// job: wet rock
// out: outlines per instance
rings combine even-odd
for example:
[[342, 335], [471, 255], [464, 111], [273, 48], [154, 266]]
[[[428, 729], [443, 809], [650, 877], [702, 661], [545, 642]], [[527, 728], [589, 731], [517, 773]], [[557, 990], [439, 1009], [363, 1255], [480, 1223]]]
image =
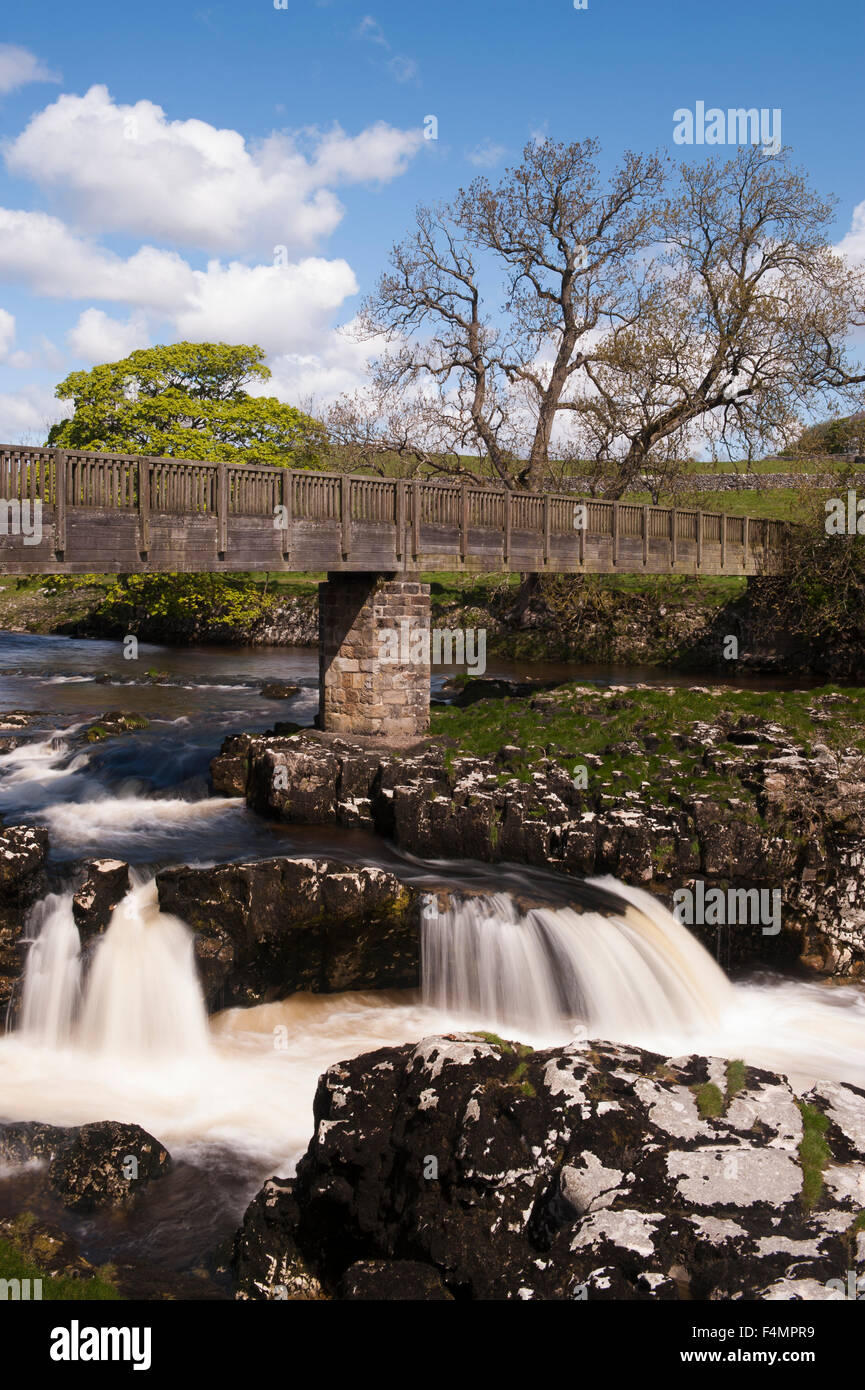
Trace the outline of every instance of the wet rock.
[[129, 867], [124, 861], [108, 859], [86, 861], [87, 879], [73, 897], [73, 914], [83, 939], [105, 930], [115, 909], [130, 889]]
[[215, 793], [225, 796], [245, 796], [249, 762], [248, 753], [253, 740], [252, 735], [242, 734], [231, 737], [224, 741], [220, 753], [210, 762], [210, 775]]
[[11, 827], [0, 830], [0, 903], [16, 905], [23, 901], [31, 902], [48, 852], [48, 831], [40, 827]]
[[453, 1297], [445, 1287], [438, 1273], [432, 1266], [409, 1260], [366, 1260], [357, 1262], [348, 1269], [340, 1281], [338, 1296], [341, 1300], [372, 1301], [452, 1301]]
[[[481, 1299], [774, 1300], [802, 1296], [831, 1299], [852, 1268], [865, 1289], [865, 1239], [857, 1230], [865, 1145], [865, 1091], [849, 1085], [820, 1084], [799, 1098], [783, 1077], [753, 1067], [734, 1074], [723, 1060], [699, 1057], [669, 1059], [635, 1048], [600, 1042], [537, 1051], [487, 1035], [454, 1034], [370, 1053], [327, 1069], [315, 1094], [313, 1139], [290, 1185], [274, 1179], [251, 1205], [235, 1242], [234, 1267], [241, 1297], [273, 1297], [271, 1281], [289, 1265], [310, 1269], [327, 1295], [343, 1298], [402, 1297]], [[812, 1158], [801, 1154], [804, 1108], [824, 1114], [830, 1157], [815, 1189]], [[699, 1096], [710, 1083], [721, 1095], [720, 1114], [704, 1115]]]
[[271, 699], [288, 699], [293, 697], [299, 693], [300, 687], [295, 684], [280, 682], [270, 682], [262, 685], [260, 693], [264, 698]]
[[25, 957], [22, 940], [27, 914], [33, 903], [44, 893], [46, 886], [44, 868], [49, 848], [48, 831], [40, 827], [13, 827], [0, 830], [0, 1020], [4, 1015], [22, 971]]
[[14, 710], [0, 713], [0, 733], [9, 730], [19, 730], [28, 728], [42, 721], [46, 717], [43, 712], [37, 711]]
[[106, 1121], [81, 1126], [71, 1141], [58, 1149], [50, 1163], [48, 1173], [49, 1184], [65, 1206], [78, 1211], [88, 1211], [103, 1207], [125, 1205], [151, 1181], [167, 1172], [170, 1161], [170, 1154], [159, 1142], [138, 1125]]
[[245, 1239], [236, 1241], [232, 1256], [232, 1265], [237, 1285], [237, 1298], [247, 1300], [313, 1301], [324, 1297], [323, 1286], [289, 1233], [297, 1223], [299, 1212], [294, 1196], [294, 1181], [275, 1178], [268, 1181], [249, 1206], [244, 1219]]
[[167, 869], [156, 875], [161, 909], [184, 919], [196, 931], [195, 951], [209, 1008], [279, 999], [296, 991], [331, 992], [350, 989], [415, 987], [418, 983], [420, 951], [419, 895], [391, 874], [377, 868], [357, 868], [326, 860], [282, 858], [202, 869], [183, 867]]
[[129, 732], [133, 732], [149, 728], [149, 722], [144, 716], [116, 710], [106, 712], [99, 720], [84, 731], [83, 736], [84, 741], [91, 744]]
[[51, 1158], [61, 1146], [69, 1141], [74, 1130], [42, 1123], [26, 1121], [0, 1125], [0, 1159], [14, 1164], [27, 1162], [32, 1159]]
[[168, 1171], [171, 1155], [158, 1141], [138, 1125], [104, 1121], [76, 1127], [62, 1127], [30, 1122], [0, 1125], [0, 1156], [8, 1162], [19, 1163], [38, 1158], [47, 1162], [47, 1185], [66, 1207], [80, 1211], [128, 1204], [148, 1183]]

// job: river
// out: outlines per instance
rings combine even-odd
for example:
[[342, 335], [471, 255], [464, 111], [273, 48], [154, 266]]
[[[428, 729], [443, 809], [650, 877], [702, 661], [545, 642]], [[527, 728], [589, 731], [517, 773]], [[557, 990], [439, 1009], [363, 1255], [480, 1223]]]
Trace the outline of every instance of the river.
[[[865, 995], [861, 989], [762, 974], [731, 983], [704, 949], [649, 895], [607, 879], [598, 888], [615, 907], [599, 910], [575, 880], [516, 866], [422, 863], [360, 832], [267, 824], [238, 801], [209, 794], [207, 765], [228, 733], [269, 729], [277, 718], [310, 724], [317, 706], [317, 653], [308, 649], [170, 649], [141, 645], [137, 664], [125, 661], [118, 643], [0, 633], [0, 710], [39, 712], [16, 748], [0, 753], [0, 811], [6, 822], [45, 824], [50, 831], [52, 894], [32, 912], [27, 931], [30, 949], [18, 1023], [0, 1042], [0, 1120], [32, 1119], [67, 1125], [110, 1119], [139, 1123], [169, 1147], [175, 1166], [128, 1214], [83, 1218], [53, 1208], [46, 1213], [75, 1233], [89, 1259], [140, 1259], [167, 1270], [195, 1270], [237, 1225], [246, 1203], [268, 1174], [289, 1174], [310, 1139], [315, 1081], [328, 1064], [376, 1047], [414, 1041], [433, 1033], [492, 1027], [533, 1044], [580, 1043], [586, 1035], [645, 1045], [670, 1057], [692, 1051], [744, 1059], [786, 1072], [797, 1085], [822, 1077], [861, 1082], [865, 1061]], [[152, 875], [160, 865], [312, 853], [388, 867], [423, 887], [473, 890], [445, 912], [430, 899], [425, 913], [423, 990], [297, 997], [206, 1018], [188, 928], [158, 911]], [[75, 865], [87, 856], [117, 856], [135, 865], [136, 885], [89, 956], [83, 955], [70, 908]], [[32, 1169], [0, 1170], [0, 1215], [45, 1205]], [[574, 667], [545, 671], [523, 664], [490, 662], [487, 675], [634, 681], [644, 673]], [[149, 728], [83, 747], [74, 733], [111, 709], [145, 715]], [[276, 679], [300, 685], [292, 699], [266, 699], [260, 685]], [[528, 889], [549, 905], [521, 911], [513, 899]], [[671, 679], [653, 670], [653, 683]]]

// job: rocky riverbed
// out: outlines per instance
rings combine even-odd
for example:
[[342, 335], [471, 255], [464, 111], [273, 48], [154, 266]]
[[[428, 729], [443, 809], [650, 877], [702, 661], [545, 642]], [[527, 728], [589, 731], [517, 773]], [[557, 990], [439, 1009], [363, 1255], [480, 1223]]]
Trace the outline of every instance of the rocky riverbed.
[[[211, 766], [213, 789], [261, 825], [344, 835], [355, 851], [339, 854], [279, 850], [230, 862], [158, 866], [141, 929], [179, 917], [194, 933], [191, 950], [206, 1010], [220, 1027], [261, 1027], [272, 1058], [281, 1010], [294, 995], [302, 1012], [310, 999], [416, 989], [421, 981], [425, 903], [436, 893], [439, 913], [449, 910], [447, 874], [435, 888], [427, 860], [476, 861], [487, 866], [485, 894], [518, 883], [523, 912], [540, 902], [550, 870], [557, 876], [557, 901], [610, 910], [585, 877], [605, 874], [649, 890], [670, 907], [683, 887], [781, 893], [780, 929], [695, 921], [690, 930], [726, 966], [769, 966], [854, 983], [865, 977], [862, 848], [865, 815], [865, 706], [859, 692], [831, 688], [770, 694], [706, 687], [521, 687], [477, 683], [434, 712], [434, 731], [415, 746], [384, 753], [375, 746], [279, 722], [271, 733], [232, 734]], [[369, 1042], [326, 1067], [296, 1174], [280, 1166], [252, 1201], [228, 1256], [224, 1249], [208, 1261], [209, 1278], [120, 1260], [118, 1289], [126, 1295], [249, 1299], [843, 1299], [851, 1275], [865, 1286], [865, 1089], [822, 1076], [819, 1059], [805, 1075], [785, 1074], [748, 1053], [677, 1055], [614, 1041], [540, 1045], [535, 1037], [459, 1031], [369, 1050]], [[174, 1140], [155, 1123], [123, 1124], [108, 1108], [97, 1123], [0, 1125], [0, 1160], [26, 1168], [26, 1189], [40, 1215], [24, 1229], [0, 1212], [0, 1238], [59, 1276], [98, 1281], [98, 1267], [64, 1233], [65, 1211], [80, 1221], [131, 1213], [140, 1228], [149, 1204], [186, 1182], [183, 1164], [173, 1173]], [[29, 912], [58, 878], [37, 813], [28, 824], [0, 825], [0, 1006], [20, 1001]], [[84, 859], [61, 866], [75, 924], [88, 960], [99, 948], [123, 898], [135, 897], [131, 868], [121, 856]], [[70, 740], [71, 755], [103, 756], [103, 744], [145, 736], [120, 710], [98, 720], [105, 739], [89, 737], [89, 721]], [[13, 713], [1, 724], [7, 748], [28, 739], [33, 716]], [[364, 862], [362, 844], [389, 841], [381, 863]], [[249, 1012], [262, 1023], [221, 1023]]]
[[861, 1216], [865, 1163], [865, 1091], [823, 1083], [798, 1096], [782, 1076], [705, 1057], [667, 1058], [607, 1043], [538, 1052], [498, 1038], [456, 1034], [362, 1056], [328, 1069], [315, 1096], [315, 1134], [293, 1180], [272, 1179], [252, 1203], [234, 1245], [234, 1271], [242, 1298], [642, 1300], [715, 1299], [844, 1299], [849, 1272], [865, 1283], [865, 1232]]
[[[607, 691], [569, 686], [522, 700], [482, 700], [467, 710], [442, 714], [438, 736], [401, 755], [378, 752], [367, 743], [302, 731], [287, 737], [233, 736], [212, 764], [213, 785], [224, 794], [243, 795], [260, 814], [296, 824], [336, 825], [370, 830], [417, 856], [531, 863], [582, 876], [608, 873], [630, 884], [647, 886], [672, 907], [675, 892], [690, 885], [781, 894], [778, 930], [763, 921], [736, 924], [694, 921], [691, 929], [726, 961], [797, 959], [810, 971], [855, 979], [865, 974], [865, 761], [859, 695], [834, 691], [793, 693], [775, 698], [776, 719], [755, 715], [752, 700], [724, 690], [662, 691], [634, 688]], [[652, 709], [675, 698], [686, 705], [706, 707], [706, 717], [653, 726]], [[501, 730], [502, 745], [489, 756], [468, 755], [460, 745], [495, 741]], [[529, 720], [536, 748], [528, 747], [521, 724]]]

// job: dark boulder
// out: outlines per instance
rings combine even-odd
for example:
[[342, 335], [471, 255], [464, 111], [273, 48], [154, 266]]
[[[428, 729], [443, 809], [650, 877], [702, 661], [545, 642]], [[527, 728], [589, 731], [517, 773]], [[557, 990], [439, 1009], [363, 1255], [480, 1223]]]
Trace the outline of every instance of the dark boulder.
[[377, 868], [357, 868], [325, 860], [276, 859], [202, 869], [176, 866], [157, 874], [160, 908], [185, 920], [196, 933], [195, 948], [208, 1007], [246, 1005], [282, 998], [296, 991], [331, 992], [351, 989], [415, 987], [418, 983], [420, 964], [419, 895], [390, 874]]
[[[384, 1290], [429, 1288], [419, 1296], [441, 1298], [441, 1286], [456, 1299], [637, 1300], [838, 1299], [852, 1269], [865, 1287], [865, 1241], [858, 1231], [865, 1142], [865, 1091], [849, 1085], [818, 1083], [800, 1097], [783, 1076], [701, 1056], [668, 1059], [636, 1048], [599, 1042], [538, 1051], [488, 1035], [456, 1034], [378, 1051], [333, 1066], [321, 1077], [314, 1105], [315, 1134], [292, 1183], [273, 1180], [251, 1205], [235, 1242], [234, 1265], [240, 1297], [274, 1298], [271, 1280], [299, 1268], [335, 1297], [407, 1296]], [[822, 1127], [827, 1148], [819, 1160], [804, 1139]]]
[[32, 1121], [22, 1121], [0, 1125], [0, 1159], [15, 1164], [38, 1158], [51, 1158], [58, 1149], [70, 1141], [76, 1130]]
[[102, 932], [106, 929], [116, 908], [130, 889], [129, 867], [124, 861], [108, 859], [86, 861], [87, 879], [73, 897], [73, 914], [83, 938]]
[[170, 1161], [170, 1154], [157, 1140], [138, 1125], [106, 1121], [81, 1126], [70, 1143], [59, 1148], [49, 1166], [49, 1184], [65, 1206], [75, 1210], [88, 1211], [103, 1207], [125, 1205], [152, 1180], [167, 1172]]
[[251, 1203], [245, 1215], [242, 1237], [236, 1240], [232, 1258], [238, 1298], [248, 1300], [314, 1301], [324, 1297], [321, 1282], [293, 1239], [291, 1232], [297, 1226], [299, 1211], [294, 1196], [294, 1181], [274, 1178], [267, 1182]]
[[168, 1151], [151, 1135], [138, 1125], [104, 1121], [76, 1127], [62, 1127], [33, 1122], [23, 1122], [0, 1125], [0, 1156], [8, 1162], [20, 1163], [39, 1158], [47, 1162], [47, 1186], [67, 1208], [80, 1211], [127, 1205], [148, 1183], [167, 1172], [171, 1161]]

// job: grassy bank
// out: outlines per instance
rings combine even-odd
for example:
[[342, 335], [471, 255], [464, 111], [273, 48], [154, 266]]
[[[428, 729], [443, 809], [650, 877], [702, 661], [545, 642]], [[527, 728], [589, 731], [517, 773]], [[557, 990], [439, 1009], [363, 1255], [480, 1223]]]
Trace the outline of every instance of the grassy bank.
[[[616, 800], [651, 789], [654, 797], [665, 802], [690, 799], [705, 793], [720, 805], [741, 792], [741, 784], [732, 771], [748, 746], [748, 756], [771, 757], [778, 741], [800, 746], [810, 758], [818, 744], [837, 752], [854, 748], [865, 753], [865, 690], [826, 686], [815, 690], [763, 692], [732, 689], [618, 689], [611, 691], [573, 683], [527, 698], [485, 699], [464, 708], [435, 706], [432, 717], [432, 734], [447, 741], [450, 760], [462, 754], [492, 758], [509, 749], [502, 782], [515, 775], [528, 783], [542, 759], [549, 758], [570, 771], [585, 764], [591, 785], [605, 799]], [[706, 763], [704, 742], [687, 734], [695, 720], [719, 728], [718, 753]], [[770, 738], [764, 737], [766, 724], [774, 726]]]
[[[484, 629], [488, 657], [530, 661], [580, 661], [671, 666], [686, 661], [700, 635], [712, 630], [726, 608], [744, 598], [748, 582], [742, 577], [645, 576], [637, 575], [588, 576], [581, 580], [544, 579], [528, 610], [520, 611], [518, 602], [519, 575], [470, 575], [444, 572], [422, 576], [430, 585], [434, 627]], [[153, 643], [238, 643], [280, 640], [314, 642], [316, 633], [315, 600], [319, 576], [307, 574], [229, 576], [187, 576], [169, 583], [158, 577], [134, 578], [128, 591], [112, 576], [90, 575], [77, 579], [33, 578], [0, 580], [0, 629], [120, 639], [130, 631]], [[286, 636], [294, 623], [299, 635]], [[696, 666], [707, 663], [698, 653]]]
[[[0, 1281], [29, 1281], [29, 1295], [32, 1302], [37, 1294], [44, 1301], [116, 1301], [122, 1297], [114, 1281], [114, 1272], [109, 1265], [97, 1270], [74, 1251], [74, 1243], [61, 1233], [53, 1231], [38, 1221], [32, 1213], [24, 1211], [17, 1218], [4, 1220], [0, 1241]], [[58, 1264], [65, 1267], [64, 1272], [56, 1272]]]

